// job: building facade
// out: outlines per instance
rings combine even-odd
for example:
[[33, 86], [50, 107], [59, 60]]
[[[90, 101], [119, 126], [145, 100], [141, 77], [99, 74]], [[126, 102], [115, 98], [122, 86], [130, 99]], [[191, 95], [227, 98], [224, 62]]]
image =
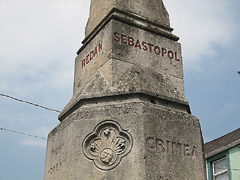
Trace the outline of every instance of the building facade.
[[240, 128], [236, 130], [219, 138], [205, 144], [205, 156], [206, 162], [207, 176], [208, 180], [240, 180]]

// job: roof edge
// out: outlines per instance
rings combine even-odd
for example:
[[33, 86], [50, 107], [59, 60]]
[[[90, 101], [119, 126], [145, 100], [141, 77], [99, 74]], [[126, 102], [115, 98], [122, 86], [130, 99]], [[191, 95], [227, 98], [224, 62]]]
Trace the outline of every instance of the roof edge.
[[231, 143], [227, 145], [213, 151], [206, 154], [205, 155], [205, 159], [207, 159], [218, 154], [223, 152], [227, 150], [240, 144], [240, 139], [238, 139], [238, 140]]

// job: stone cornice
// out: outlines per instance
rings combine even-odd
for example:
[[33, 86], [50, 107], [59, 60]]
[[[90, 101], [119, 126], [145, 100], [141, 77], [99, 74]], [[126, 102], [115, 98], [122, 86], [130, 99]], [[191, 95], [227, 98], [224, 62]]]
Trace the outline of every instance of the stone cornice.
[[108, 14], [95, 28], [82, 42], [83, 46], [78, 50], [77, 54], [79, 54], [95, 36], [112, 20], [116, 20], [133, 26], [147, 31], [164, 37], [172, 40], [177, 41], [179, 40], [179, 37], [178, 37], [173, 34], [172, 35], [173, 28], [150, 21], [145, 18], [133, 13], [128, 12], [115, 8], [113, 8]]

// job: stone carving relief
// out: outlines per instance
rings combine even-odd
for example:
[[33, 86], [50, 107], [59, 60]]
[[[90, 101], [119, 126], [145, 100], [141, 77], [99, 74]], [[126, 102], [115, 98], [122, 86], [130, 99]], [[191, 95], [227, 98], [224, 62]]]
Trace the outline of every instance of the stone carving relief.
[[101, 169], [102, 170], [110, 170], [118, 166], [121, 161], [121, 159], [127, 155], [128, 155], [131, 150], [132, 146], [132, 138], [130, 134], [122, 129], [119, 124], [113, 121], [104, 121], [97, 126], [92, 133], [91, 133], [84, 139], [83, 144], [83, 150], [84, 154], [88, 159], [93, 160], [93, 161], [97, 168]]

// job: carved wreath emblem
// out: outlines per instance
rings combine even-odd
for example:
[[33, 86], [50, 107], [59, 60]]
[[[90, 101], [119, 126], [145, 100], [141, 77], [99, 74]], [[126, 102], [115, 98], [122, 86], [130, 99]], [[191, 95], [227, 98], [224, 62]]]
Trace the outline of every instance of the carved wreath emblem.
[[131, 150], [132, 146], [132, 138], [130, 134], [126, 131], [122, 130], [120, 126], [116, 122], [112, 121], [105, 121], [101, 123], [94, 129], [94, 132], [93, 132], [86, 137], [83, 142], [83, 151], [86, 157], [94, 161], [94, 163], [99, 169], [106, 170], [110, 170], [114, 168], [120, 163], [121, 159], [127, 155]]

